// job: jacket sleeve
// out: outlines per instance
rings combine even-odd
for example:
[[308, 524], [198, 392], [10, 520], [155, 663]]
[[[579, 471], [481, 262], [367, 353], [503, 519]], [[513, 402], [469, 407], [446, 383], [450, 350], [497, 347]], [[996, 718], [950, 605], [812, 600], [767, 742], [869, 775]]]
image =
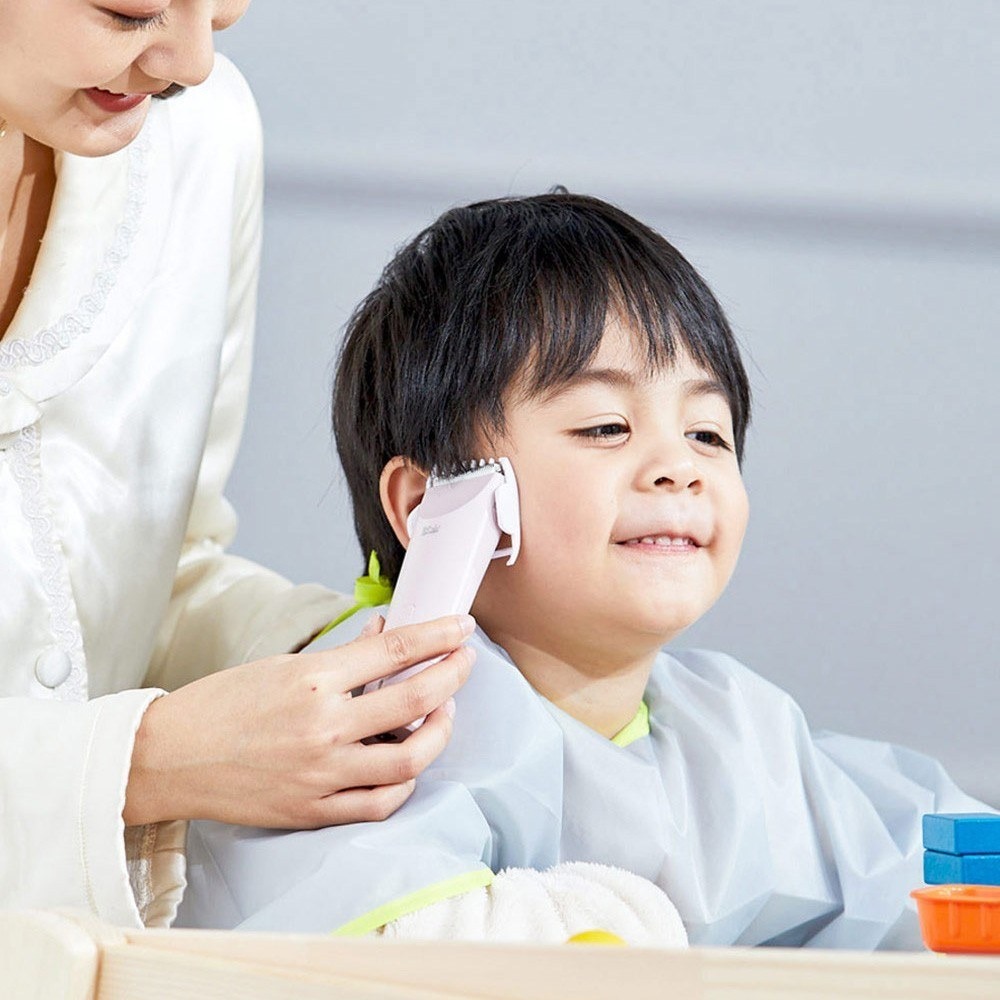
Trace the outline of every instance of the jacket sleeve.
[[[115, 925], [141, 927], [144, 915], [159, 923], [175, 906], [184, 882], [178, 861], [183, 835], [182, 824], [163, 824], [148, 829], [149, 863], [155, 870], [159, 898], [143, 900], [141, 909], [130, 887], [122, 811], [134, 735], [147, 705], [162, 692], [134, 689], [80, 703], [21, 698], [0, 698], [0, 732], [15, 732], [20, 753], [0, 753], [0, 812], [6, 815], [0, 862], [0, 905], [13, 908], [70, 907], [87, 912]], [[173, 856], [163, 850], [173, 844]]]
[[249, 391], [261, 238], [262, 150], [259, 121], [248, 94], [249, 119], [253, 126], [243, 154], [234, 200], [230, 277], [226, 313], [226, 334], [222, 349], [218, 380], [205, 446], [171, 597], [146, 682], [169, 691], [213, 670], [273, 654], [298, 649], [352, 602], [317, 585], [294, 586], [274, 572], [224, 551], [236, 533], [237, 518], [223, 491], [239, 446]]
[[[226, 310], [226, 330], [221, 353], [218, 379], [204, 449], [172, 592], [145, 681], [149, 687], [170, 691], [218, 669], [280, 653], [297, 650], [352, 602], [317, 585], [295, 586], [276, 573], [224, 550], [236, 534], [237, 518], [223, 492], [240, 442], [249, 391], [260, 253], [263, 168], [259, 118], [248, 91], [245, 96], [248, 123], [234, 195], [230, 274]], [[124, 837], [129, 881], [140, 918], [149, 926], [170, 924], [186, 885], [184, 857], [187, 823], [173, 822], [126, 829]], [[235, 77], [237, 87], [246, 90], [246, 84], [232, 68], [223, 67]]]

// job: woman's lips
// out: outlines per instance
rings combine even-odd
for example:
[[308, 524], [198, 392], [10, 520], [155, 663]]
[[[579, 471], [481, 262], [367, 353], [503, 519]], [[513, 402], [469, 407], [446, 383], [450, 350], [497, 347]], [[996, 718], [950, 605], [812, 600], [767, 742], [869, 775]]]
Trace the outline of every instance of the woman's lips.
[[150, 96], [144, 93], [132, 94], [119, 94], [95, 87], [84, 90], [85, 94], [100, 108], [104, 111], [112, 113], [119, 113], [128, 111], [138, 106]]

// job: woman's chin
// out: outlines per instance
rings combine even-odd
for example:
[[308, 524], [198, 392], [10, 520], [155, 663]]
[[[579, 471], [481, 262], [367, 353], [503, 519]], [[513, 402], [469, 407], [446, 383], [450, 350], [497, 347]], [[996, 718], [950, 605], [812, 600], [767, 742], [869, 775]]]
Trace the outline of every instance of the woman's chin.
[[68, 127], [42, 141], [60, 151], [83, 157], [102, 157], [116, 153], [128, 146], [141, 132], [148, 113], [149, 101], [130, 111], [113, 116], [102, 121], [94, 121], [92, 114], [87, 114]]

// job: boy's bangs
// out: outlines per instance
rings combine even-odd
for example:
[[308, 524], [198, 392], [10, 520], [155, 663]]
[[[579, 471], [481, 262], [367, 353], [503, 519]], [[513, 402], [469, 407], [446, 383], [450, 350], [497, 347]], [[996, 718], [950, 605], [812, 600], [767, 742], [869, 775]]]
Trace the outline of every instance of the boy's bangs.
[[608, 323], [615, 320], [632, 332], [638, 348], [644, 351], [650, 372], [657, 372], [672, 366], [679, 352], [686, 350], [694, 362], [722, 383], [738, 430], [745, 425], [746, 406], [741, 389], [741, 372], [734, 370], [728, 330], [717, 327], [714, 316], [697, 307], [701, 304], [655, 267], [643, 267], [644, 262], [633, 259], [610, 271], [606, 259], [588, 260], [589, 255], [574, 247], [575, 259], [536, 275], [532, 305], [512, 324], [508, 313], [509, 342], [521, 345], [518, 381], [525, 396], [545, 396], [560, 389], [588, 366], [599, 350]]
[[672, 364], [677, 354], [678, 342], [687, 347], [687, 338], [678, 334], [674, 317], [667, 311], [657, 308], [657, 300], [646, 294], [635, 294], [635, 289], [625, 290], [606, 276], [600, 287], [594, 282], [585, 294], [565, 289], [546, 289], [547, 294], [540, 296], [536, 312], [529, 322], [534, 348], [525, 367], [528, 374], [526, 389], [528, 395], [545, 395], [558, 390], [589, 366], [599, 349], [608, 325], [616, 320], [626, 329], [632, 332], [638, 348], [644, 351], [650, 371], [658, 371]]

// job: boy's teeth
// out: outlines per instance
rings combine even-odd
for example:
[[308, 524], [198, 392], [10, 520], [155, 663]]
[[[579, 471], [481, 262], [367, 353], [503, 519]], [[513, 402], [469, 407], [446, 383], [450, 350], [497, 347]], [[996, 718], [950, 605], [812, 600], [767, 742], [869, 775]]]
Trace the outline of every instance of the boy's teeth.
[[665, 547], [673, 545], [680, 546], [685, 546], [689, 544], [689, 539], [685, 537], [657, 536], [645, 536], [640, 538], [631, 540], [630, 544], [656, 545]]

